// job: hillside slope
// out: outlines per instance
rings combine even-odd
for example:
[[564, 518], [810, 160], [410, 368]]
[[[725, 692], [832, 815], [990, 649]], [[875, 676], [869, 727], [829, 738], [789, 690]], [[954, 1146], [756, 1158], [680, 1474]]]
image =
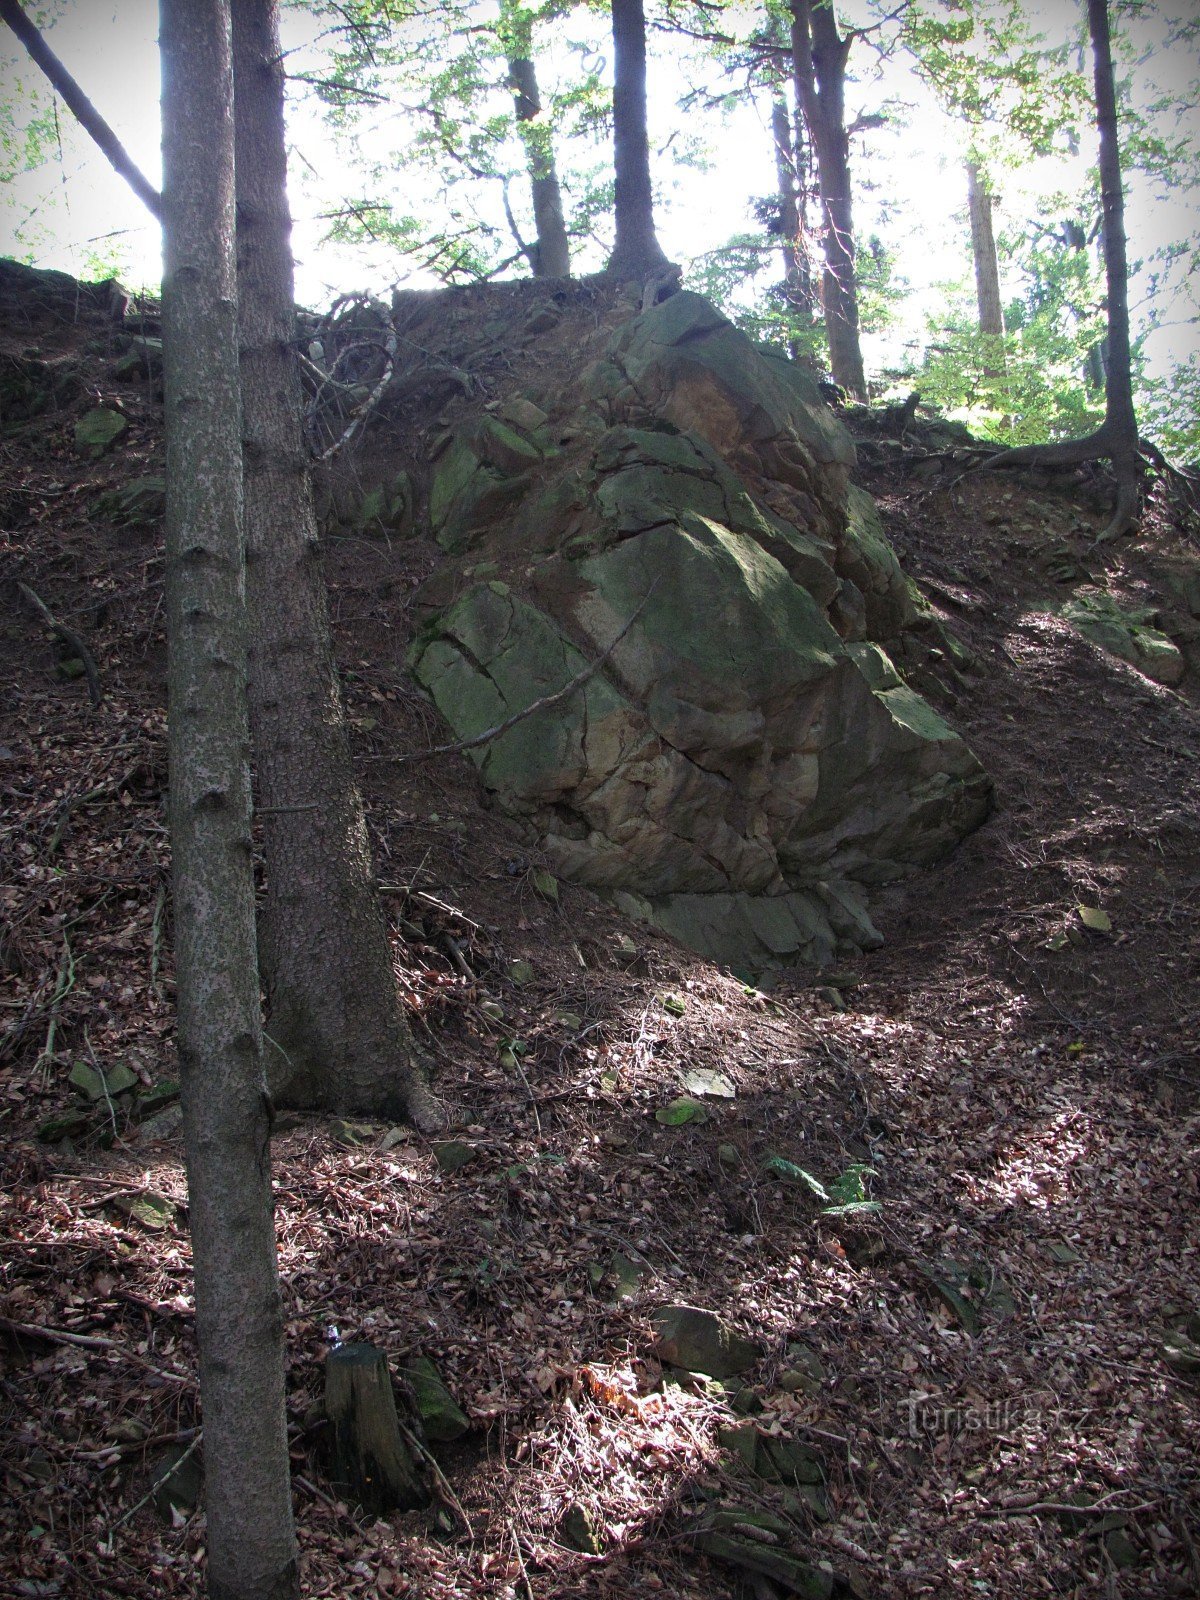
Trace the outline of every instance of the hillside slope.
[[[307, 1596], [719, 1596], [810, 1591], [882, 1596], [1193, 1595], [1200, 1586], [1197, 1208], [1199, 832], [1195, 547], [1152, 511], [1138, 541], [1093, 549], [1105, 512], [1087, 481], [950, 480], [954, 440], [865, 438], [858, 471], [939, 628], [905, 668], [994, 778], [996, 812], [942, 863], [885, 890], [873, 907], [883, 947], [757, 990], [549, 872], [523, 827], [495, 810], [466, 756], [406, 760], [448, 736], [404, 666], [417, 619], [448, 568], [437, 544], [358, 510], [392, 465], [512, 386], [577, 370], [580, 329], [605, 307], [528, 305], [523, 319], [557, 318], [562, 340], [515, 350], [511, 314], [479, 295], [450, 297], [436, 319], [447, 340], [480, 347], [429, 407], [429, 380], [341, 458], [329, 486], [326, 556], [343, 682], [407, 1000], [445, 1095], [466, 1110], [451, 1151], [404, 1130], [294, 1119], [274, 1141], [299, 1527]], [[170, 909], [166, 895], [159, 429], [152, 344], [130, 347], [106, 300], [79, 306], [60, 291], [8, 302], [0, 346], [2, 847], [0, 1277], [0, 1588], [15, 1595], [169, 1597], [200, 1592], [203, 1522], [145, 1501], [170, 1452], [196, 1438], [185, 1188], [172, 1106]], [[435, 1361], [471, 1426], [438, 1452], [444, 1476], [434, 1511], [365, 1524], [331, 1491], [316, 1402], [330, 1330]], [[672, 1375], [655, 1353], [655, 1311], [673, 1302], [711, 1309], [757, 1346], [751, 1364], [728, 1385]], [[54, 640], [21, 584], [96, 658], [104, 700], [94, 709], [71, 645]], [[126, 426], [91, 459], [75, 427], [99, 402]]]

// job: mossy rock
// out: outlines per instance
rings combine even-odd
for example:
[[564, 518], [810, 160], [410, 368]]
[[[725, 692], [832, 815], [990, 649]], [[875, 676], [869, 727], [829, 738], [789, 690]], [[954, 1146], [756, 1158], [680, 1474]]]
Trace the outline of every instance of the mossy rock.
[[1061, 614], [1081, 636], [1110, 654], [1132, 665], [1154, 681], [1169, 686], [1179, 683], [1187, 668], [1182, 653], [1168, 636], [1151, 625], [1153, 609], [1133, 606], [1123, 607], [1109, 595], [1097, 592], [1077, 595], [1063, 607]]
[[84, 414], [75, 424], [74, 435], [76, 448], [82, 454], [97, 460], [115, 446], [128, 429], [128, 419], [119, 412], [105, 407], [97, 407]]
[[400, 1371], [413, 1390], [419, 1415], [427, 1438], [432, 1442], [452, 1442], [470, 1430], [470, 1422], [447, 1388], [436, 1365], [427, 1357], [415, 1357]]
[[94, 509], [97, 515], [104, 516], [123, 526], [138, 527], [156, 524], [164, 516], [166, 503], [166, 479], [158, 475], [148, 475], [136, 478], [103, 494], [98, 498]]
[[715, 1378], [727, 1378], [750, 1367], [759, 1359], [761, 1352], [756, 1345], [739, 1334], [714, 1313], [701, 1308], [679, 1305], [668, 1305], [656, 1309], [650, 1316], [656, 1333], [655, 1353], [667, 1364]]

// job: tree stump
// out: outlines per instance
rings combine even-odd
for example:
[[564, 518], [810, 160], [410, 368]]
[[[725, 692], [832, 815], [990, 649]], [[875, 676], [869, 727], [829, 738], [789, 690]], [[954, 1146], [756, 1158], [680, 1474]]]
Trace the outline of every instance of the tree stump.
[[426, 1506], [430, 1498], [419, 1466], [401, 1431], [386, 1353], [367, 1343], [346, 1343], [331, 1350], [326, 1357], [326, 1409], [332, 1432], [334, 1482], [353, 1496], [365, 1511], [374, 1515]]

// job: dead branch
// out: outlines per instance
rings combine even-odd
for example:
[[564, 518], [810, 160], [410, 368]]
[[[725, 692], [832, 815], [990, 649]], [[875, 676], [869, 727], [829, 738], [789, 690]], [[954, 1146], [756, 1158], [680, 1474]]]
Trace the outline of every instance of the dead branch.
[[112, 165], [157, 219], [162, 217], [162, 197], [142, 173], [110, 127], [24, 12], [18, 0], [0, 0], [0, 16], [18, 38], [72, 113]]
[[166, 1381], [187, 1386], [195, 1385], [192, 1377], [159, 1367], [136, 1352], [107, 1337], [92, 1335], [82, 1335], [41, 1325], [18, 1322], [0, 1315], [0, 1330], [18, 1336], [38, 1338], [53, 1343], [110, 1353], [141, 1367]]
[[368, 395], [352, 415], [350, 423], [341, 436], [315, 459], [324, 464], [346, 445], [365, 424], [373, 412], [392, 378], [395, 365], [398, 337], [393, 323], [389, 319], [388, 330], [384, 345], [386, 358], [383, 371]]
[[[17, 587], [22, 596], [64, 646], [75, 654], [82, 663], [87, 679], [92, 706], [99, 707], [103, 698], [98, 667], [90, 651], [78, 634], [56, 620], [39, 596], [27, 585], [18, 580]], [[0, 0], [1, 8], [5, 0]]]

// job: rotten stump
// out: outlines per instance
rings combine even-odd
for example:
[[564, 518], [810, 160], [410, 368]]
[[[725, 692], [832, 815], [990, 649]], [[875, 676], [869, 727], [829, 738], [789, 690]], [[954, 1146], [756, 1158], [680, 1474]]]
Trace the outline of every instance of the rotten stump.
[[325, 1360], [326, 1410], [331, 1430], [334, 1483], [374, 1516], [426, 1506], [431, 1501], [420, 1460], [420, 1420], [415, 1414], [401, 1423], [385, 1352], [368, 1343], [347, 1343], [330, 1350]]

